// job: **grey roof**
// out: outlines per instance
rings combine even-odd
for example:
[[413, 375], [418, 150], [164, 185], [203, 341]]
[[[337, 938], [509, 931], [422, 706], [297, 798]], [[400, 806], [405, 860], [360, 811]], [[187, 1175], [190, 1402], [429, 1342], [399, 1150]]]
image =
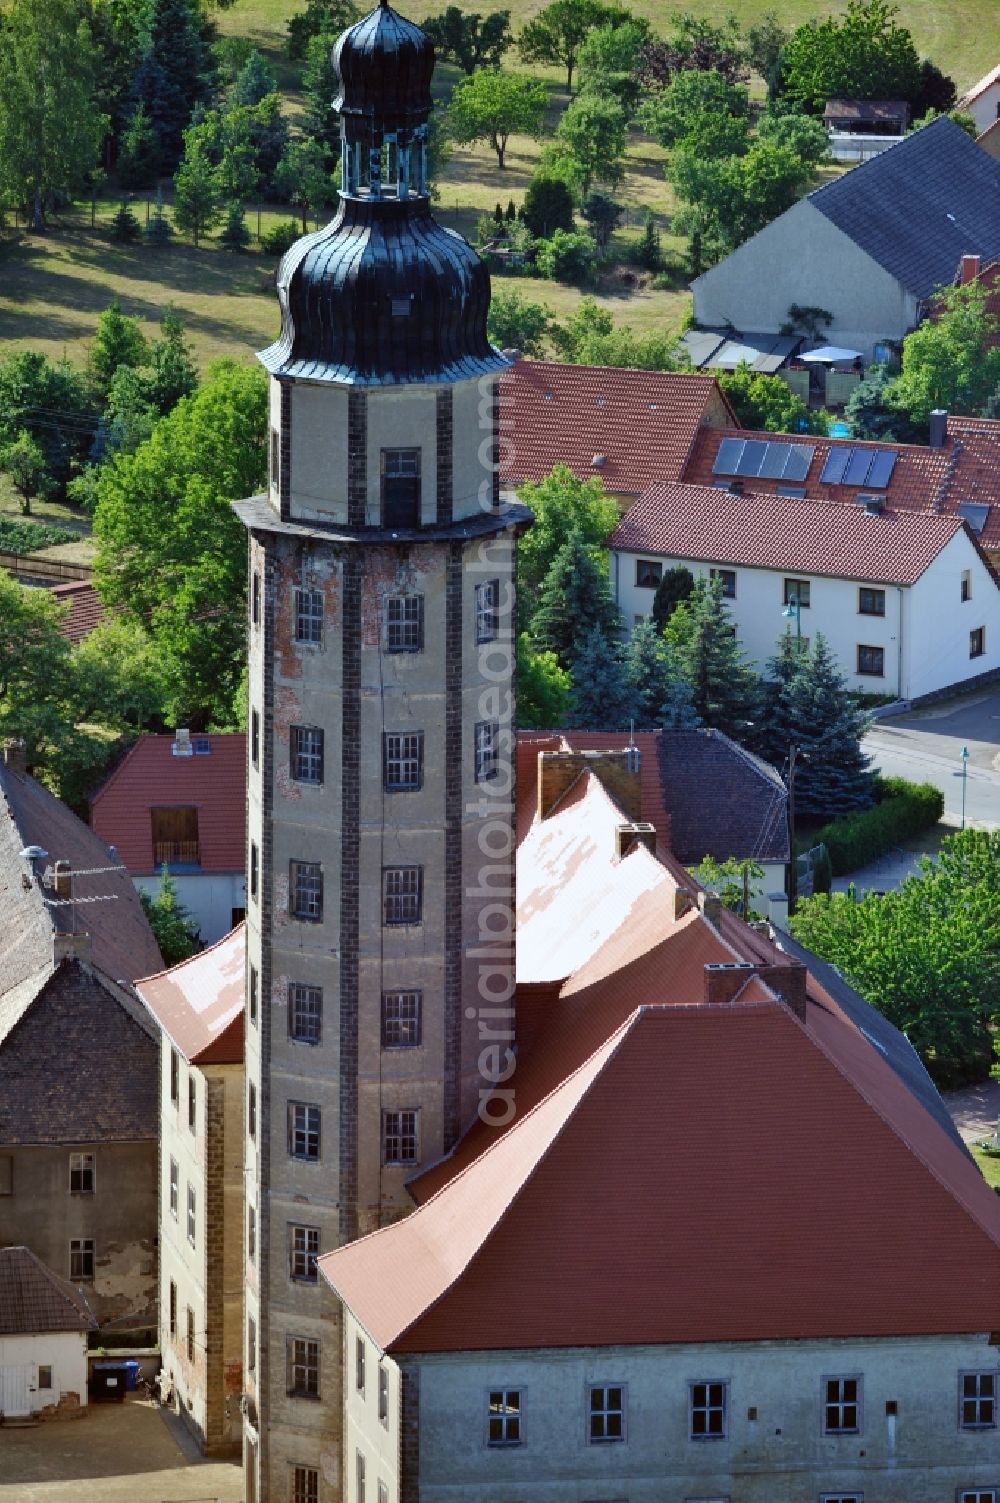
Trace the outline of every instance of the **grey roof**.
[[662, 794], [670, 816], [670, 846], [680, 861], [692, 866], [708, 855], [719, 861], [731, 857], [772, 862], [788, 861], [787, 788], [775, 769], [714, 729], [662, 730], [658, 738]]
[[1000, 254], [1000, 161], [996, 161], [951, 120], [942, 116], [886, 151], [811, 193], [808, 201], [915, 296], [925, 300], [935, 288], [952, 283], [961, 255], [968, 253], [988, 258]]
[[781, 949], [801, 960], [819, 983], [829, 993], [868, 1040], [883, 1056], [905, 1086], [968, 1157], [968, 1150], [920, 1057], [904, 1033], [853, 989], [836, 967], [817, 956], [782, 931], [775, 939]]
[[98, 1329], [98, 1321], [88, 1306], [83, 1293], [66, 1280], [55, 1274], [24, 1246], [0, 1247], [0, 1335], [32, 1335], [49, 1332], [91, 1331]]

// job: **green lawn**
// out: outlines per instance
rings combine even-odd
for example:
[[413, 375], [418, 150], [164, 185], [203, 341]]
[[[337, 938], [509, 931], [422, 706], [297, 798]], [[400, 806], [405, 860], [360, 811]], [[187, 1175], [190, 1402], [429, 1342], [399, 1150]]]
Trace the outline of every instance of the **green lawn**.
[[971, 1150], [975, 1159], [988, 1183], [996, 1189], [1000, 1189], [1000, 1153], [994, 1152], [986, 1152], [972, 1145]]

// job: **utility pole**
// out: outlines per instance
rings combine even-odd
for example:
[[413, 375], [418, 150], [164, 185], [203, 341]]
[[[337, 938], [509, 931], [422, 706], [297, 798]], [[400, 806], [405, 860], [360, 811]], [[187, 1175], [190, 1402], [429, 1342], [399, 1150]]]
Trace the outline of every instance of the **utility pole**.
[[789, 751], [787, 787], [788, 791], [788, 825], [790, 857], [788, 871], [787, 891], [789, 917], [794, 913], [797, 899], [797, 870], [795, 848], [795, 777], [798, 748], [790, 744]]

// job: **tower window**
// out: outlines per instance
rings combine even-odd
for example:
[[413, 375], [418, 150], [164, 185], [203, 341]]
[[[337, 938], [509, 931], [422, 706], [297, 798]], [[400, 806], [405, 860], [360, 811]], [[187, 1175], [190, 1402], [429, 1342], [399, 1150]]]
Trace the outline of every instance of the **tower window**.
[[382, 998], [382, 1021], [381, 1028], [383, 1048], [402, 1048], [419, 1046], [421, 1039], [421, 992], [417, 990], [383, 992]]
[[414, 1109], [400, 1111], [385, 1111], [382, 1118], [383, 1132], [383, 1163], [387, 1165], [416, 1163], [418, 1158], [418, 1142], [417, 1129], [418, 1113]]
[[270, 434], [271, 488], [278, 491], [280, 484], [280, 443], [278, 431], [272, 428]]
[[383, 923], [388, 926], [419, 923], [422, 916], [422, 868], [418, 866], [399, 866], [383, 868]]
[[260, 717], [257, 708], [251, 708], [251, 761], [254, 769], [259, 769], [260, 747]]
[[289, 1224], [289, 1272], [292, 1279], [296, 1281], [318, 1283], [317, 1259], [319, 1252], [319, 1228], [300, 1224]]
[[389, 596], [386, 601], [386, 630], [385, 651], [390, 652], [420, 652], [424, 645], [424, 602], [421, 594]]
[[318, 1162], [320, 1155], [320, 1134], [321, 1116], [319, 1106], [294, 1101], [288, 1103], [288, 1152], [291, 1157], [310, 1162]]
[[249, 1261], [253, 1263], [256, 1259], [256, 1214], [255, 1207], [251, 1205], [247, 1209], [247, 1253]]
[[293, 917], [319, 923], [323, 915], [323, 879], [322, 868], [319, 863], [297, 861], [293, 860], [290, 864], [290, 908]]
[[381, 454], [382, 525], [386, 528], [416, 529], [420, 524], [421, 478], [419, 449], [384, 449]]
[[251, 900], [256, 901], [258, 896], [259, 874], [259, 861], [258, 848], [256, 842], [251, 842], [250, 849], [250, 862], [249, 883]]
[[256, 1141], [257, 1129], [257, 1097], [255, 1084], [251, 1081], [248, 1085], [247, 1119], [248, 1135], [252, 1141]]
[[311, 1467], [295, 1465], [293, 1472], [292, 1503], [319, 1503], [319, 1474], [317, 1469]]
[[291, 1395], [319, 1398], [319, 1341], [291, 1336], [288, 1340], [288, 1391]]
[[423, 732], [407, 733], [385, 733], [383, 738], [384, 750], [384, 784], [386, 791], [418, 791], [422, 785], [423, 755]]
[[486, 721], [475, 724], [475, 781], [480, 782], [491, 780], [497, 776], [498, 768], [498, 756], [499, 724], [493, 721]]
[[258, 1017], [259, 978], [257, 968], [251, 963], [249, 969], [249, 1022], [256, 1026]]
[[324, 779], [324, 732], [321, 728], [292, 725], [291, 730], [291, 775], [294, 780], [316, 784], [322, 784]]
[[252, 623], [254, 627], [259, 627], [261, 616], [261, 580], [260, 573], [255, 570], [252, 577]]
[[195, 1314], [189, 1305], [186, 1310], [186, 1354], [188, 1363], [193, 1363], [195, 1358]]
[[323, 608], [323, 594], [319, 590], [297, 587], [295, 591], [295, 640], [300, 643], [317, 645], [322, 643]]
[[476, 643], [483, 643], [496, 640], [498, 632], [499, 580], [491, 580], [482, 583], [476, 587]]
[[320, 987], [292, 982], [289, 987], [289, 1036], [292, 1040], [313, 1045], [320, 1043], [322, 1024], [322, 991]]

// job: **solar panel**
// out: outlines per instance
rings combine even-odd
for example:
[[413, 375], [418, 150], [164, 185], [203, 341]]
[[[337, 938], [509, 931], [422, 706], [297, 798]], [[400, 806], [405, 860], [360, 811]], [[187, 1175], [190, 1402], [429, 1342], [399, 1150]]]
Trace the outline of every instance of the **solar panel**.
[[713, 474], [734, 475], [738, 473], [739, 460], [743, 450], [745, 439], [724, 438], [720, 445], [713, 466]]
[[778, 479], [782, 477], [791, 445], [769, 442], [765, 446], [766, 451], [759, 473], [762, 478]]
[[957, 508], [958, 513], [969, 525], [976, 534], [982, 533], [990, 511], [990, 503], [960, 502]]
[[896, 451], [890, 450], [877, 450], [870, 469], [867, 483], [874, 489], [884, 489], [887, 485], [892, 474], [898, 455]]
[[821, 482], [833, 485], [869, 486], [873, 489], [884, 489], [888, 483], [898, 457], [898, 450], [850, 448], [845, 446], [831, 449], [820, 477]]
[[845, 470], [854, 451], [848, 448], [836, 447], [830, 450], [820, 477], [820, 482], [833, 485], [840, 484]]
[[791, 481], [805, 480], [815, 453], [815, 447], [807, 445], [789, 445], [785, 464], [781, 478]]
[[863, 449], [857, 449], [852, 451], [841, 481], [845, 485], [863, 485], [867, 483], [869, 472], [872, 466], [874, 455], [871, 450]]
[[755, 440], [746, 440], [736, 473], [742, 476], [754, 477], [760, 474], [762, 465], [769, 445], [765, 441]]

